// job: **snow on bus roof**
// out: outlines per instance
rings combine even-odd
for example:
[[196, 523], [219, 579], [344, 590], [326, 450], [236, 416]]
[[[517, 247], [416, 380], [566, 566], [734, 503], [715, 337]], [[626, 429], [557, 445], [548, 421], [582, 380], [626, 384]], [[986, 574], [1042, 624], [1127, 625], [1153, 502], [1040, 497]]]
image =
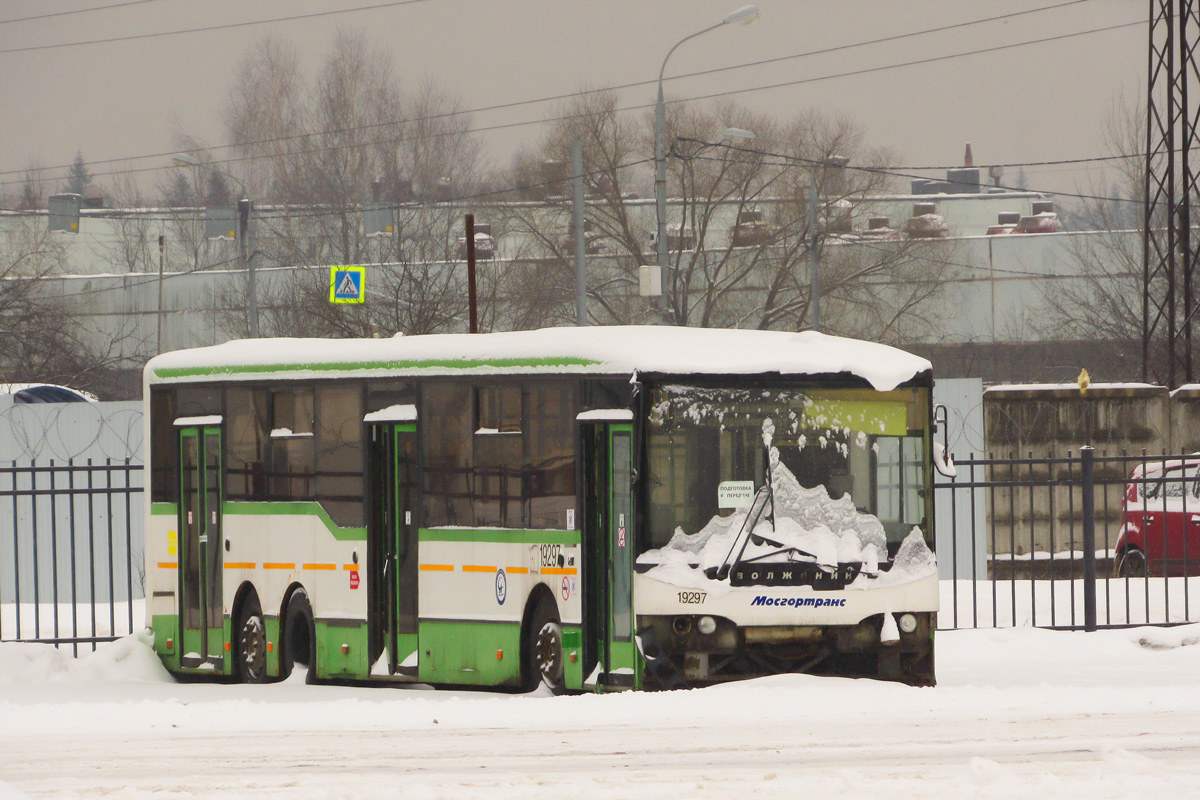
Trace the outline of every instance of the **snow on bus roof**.
[[150, 381], [208, 380], [237, 375], [288, 373], [293, 376], [353, 370], [364, 375], [402, 374], [523, 373], [546, 371], [603, 374], [661, 373], [666, 374], [751, 374], [774, 373], [797, 375], [848, 373], [861, 377], [878, 390], [888, 390], [931, 368], [929, 361], [890, 346], [818, 333], [652, 326], [592, 326], [478, 334], [399, 335], [390, 339], [279, 339], [237, 340], [214, 346], [167, 353], [153, 358], [146, 367]]

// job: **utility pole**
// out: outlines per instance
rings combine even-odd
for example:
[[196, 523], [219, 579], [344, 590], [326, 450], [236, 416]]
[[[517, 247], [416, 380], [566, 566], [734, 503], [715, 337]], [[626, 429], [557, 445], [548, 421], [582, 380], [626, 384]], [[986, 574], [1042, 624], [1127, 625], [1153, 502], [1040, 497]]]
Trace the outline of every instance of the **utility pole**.
[[571, 145], [573, 202], [573, 212], [572, 216], [576, 294], [576, 326], [587, 326], [585, 257], [586, 251], [584, 224], [584, 204], [582, 150], [582, 142], [576, 138]]
[[476, 255], [474, 235], [474, 214], [466, 214], [465, 219], [465, 234], [467, 250], [469, 317], [469, 333], [478, 334], [476, 280]]
[[163, 287], [165, 244], [165, 235], [160, 234], [158, 238], [159, 258], [158, 281], [158, 302], [157, 325], [157, 343], [156, 354], [162, 354], [163, 314]]
[[253, 264], [253, 256], [249, 248], [248, 236], [252, 201], [245, 195], [238, 203], [239, 226], [238, 231], [239, 263], [240, 269], [245, 270], [248, 278], [248, 309], [250, 338], [259, 338], [258, 310], [255, 272]]

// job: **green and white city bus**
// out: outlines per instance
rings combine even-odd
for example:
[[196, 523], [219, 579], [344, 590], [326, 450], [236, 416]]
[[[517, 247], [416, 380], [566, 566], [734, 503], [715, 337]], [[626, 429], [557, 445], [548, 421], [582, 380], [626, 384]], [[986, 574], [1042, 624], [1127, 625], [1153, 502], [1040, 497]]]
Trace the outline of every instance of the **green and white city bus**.
[[891, 347], [811, 333], [638, 326], [342, 340], [251, 340], [165, 354], [150, 360], [144, 375], [149, 472], [146, 595], [156, 651], [171, 673], [257, 682], [284, 678], [300, 663], [311, 679], [598, 691], [693, 686], [786, 672], [868, 676], [932, 685], [937, 576], [932, 548], [932, 380], [929, 362]]

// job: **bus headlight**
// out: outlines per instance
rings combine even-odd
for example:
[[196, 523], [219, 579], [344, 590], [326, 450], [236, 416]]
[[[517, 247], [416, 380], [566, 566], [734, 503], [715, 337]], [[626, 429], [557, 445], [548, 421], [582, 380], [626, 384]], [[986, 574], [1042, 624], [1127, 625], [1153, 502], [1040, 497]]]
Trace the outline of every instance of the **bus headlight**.
[[709, 635], [715, 632], [717, 628], [716, 620], [710, 616], [701, 616], [697, 622], [697, 628], [700, 633], [705, 635]]
[[909, 612], [900, 616], [898, 622], [898, 626], [903, 633], [910, 634], [916, 630], [917, 626], [917, 620], [915, 616]]

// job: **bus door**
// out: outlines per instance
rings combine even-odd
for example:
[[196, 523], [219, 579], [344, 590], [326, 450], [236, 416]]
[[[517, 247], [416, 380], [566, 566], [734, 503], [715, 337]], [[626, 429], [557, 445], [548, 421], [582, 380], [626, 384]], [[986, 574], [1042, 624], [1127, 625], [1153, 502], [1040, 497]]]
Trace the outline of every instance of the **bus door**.
[[[632, 502], [632, 424], [622, 421], [594, 421], [586, 417], [582, 429], [584, 466], [583, 572], [583, 656], [585, 688], [638, 688], [639, 664], [633, 635], [632, 586], [635, 529]], [[616, 411], [623, 419], [628, 419], [628, 412]]]
[[417, 436], [415, 422], [386, 422], [371, 426], [371, 462], [372, 510], [370, 539], [368, 543], [371, 658], [373, 664], [386, 649], [388, 674], [417, 675], [418, 564], [417, 559]]
[[184, 418], [176, 421], [180, 438], [179, 450], [181, 486], [178, 526], [180, 532], [178, 569], [181, 599], [180, 636], [182, 643], [181, 667], [196, 669], [211, 669], [223, 674], [226, 642], [223, 615], [222, 579], [223, 566], [221, 433], [219, 416], [210, 419]]

